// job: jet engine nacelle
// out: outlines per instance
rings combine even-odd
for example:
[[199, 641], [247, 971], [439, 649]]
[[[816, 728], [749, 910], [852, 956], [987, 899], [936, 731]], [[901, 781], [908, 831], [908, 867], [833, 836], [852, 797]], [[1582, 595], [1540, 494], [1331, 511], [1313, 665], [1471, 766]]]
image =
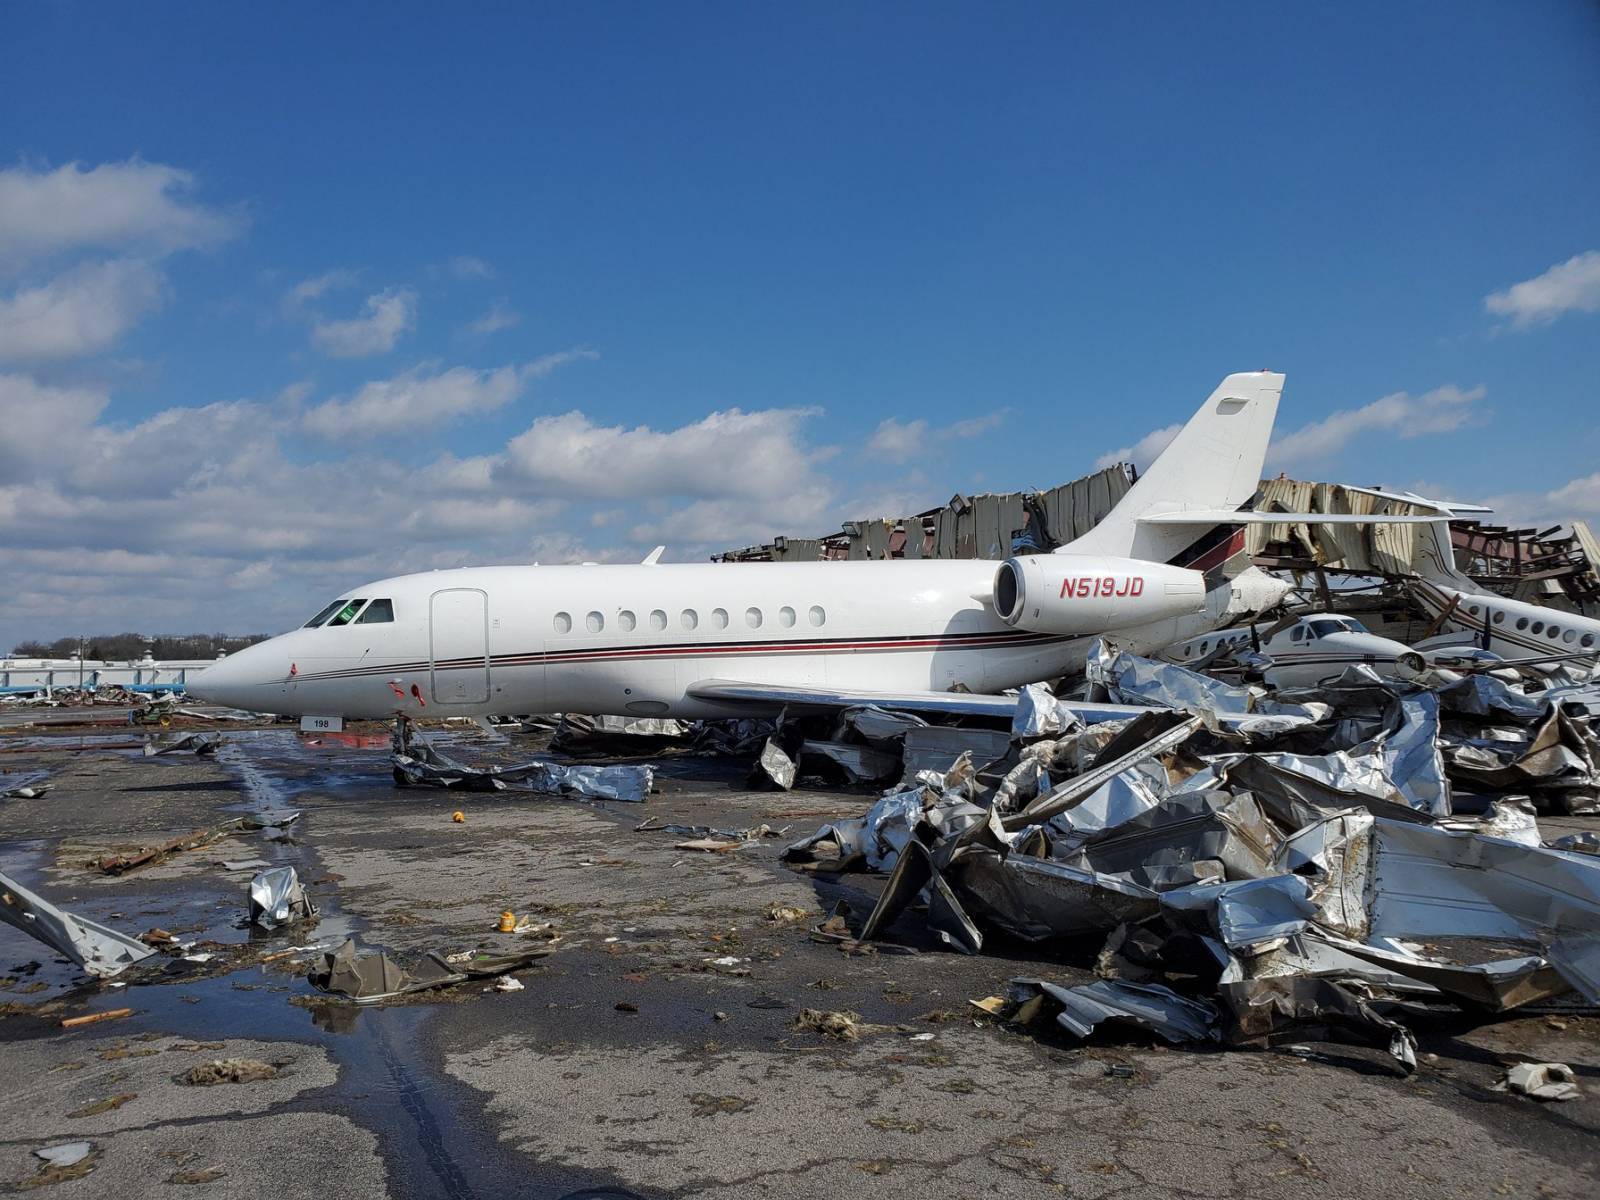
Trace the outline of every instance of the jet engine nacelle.
[[1207, 591], [1201, 572], [1143, 560], [1094, 555], [1044, 554], [1017, 557], [1003, 561], [996, 573], [993, 595], [995, 611], [1009, 625], [1040, 633], [1079, 636], [1132, 627], [1204, 611]]

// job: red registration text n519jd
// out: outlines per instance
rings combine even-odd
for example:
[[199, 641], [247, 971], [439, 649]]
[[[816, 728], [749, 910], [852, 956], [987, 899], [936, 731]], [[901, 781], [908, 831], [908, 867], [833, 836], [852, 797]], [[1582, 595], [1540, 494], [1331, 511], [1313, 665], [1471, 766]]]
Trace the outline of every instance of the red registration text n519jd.
[[1060, 598], [1119, 597], [1136, 597], [1143, 593], [1145, 581], [1142, 576], [1129, 576], [1119, 579], [1113, 576], [1070, 577], [1063, 580], [1060, 593]]

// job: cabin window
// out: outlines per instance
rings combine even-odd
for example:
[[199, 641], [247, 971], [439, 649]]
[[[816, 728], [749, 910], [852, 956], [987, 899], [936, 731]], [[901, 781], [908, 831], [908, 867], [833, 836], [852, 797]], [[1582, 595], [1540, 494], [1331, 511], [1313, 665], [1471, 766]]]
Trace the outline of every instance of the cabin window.
[[718, 629], [726, 629], [729, 624], [729, 616], [726, 610], [720, 607], [712, 610], [711, 614], [711, 618], [713, 626]]
[[364, 604], [366, 600], [359, 598], [350, 600], [345, 606], [340, 609], [328, 623], [328, 627], [347, 625], [356, 615]]
[[1530, 632], [1536, 635], [1542, 632], [1544, 628], [1544, 623], [1541, 621], [1534, 621], [1531, 626]]
[[592, 633], [599, 633], [603, 631], [605, 624], [603, 615], [597, 611], [592, 611], [586, 615], [585, 623], [588, 631]]
[[553, 627], [556, 633], [561, 634], [567, 634], [571, 632], [572, 626], [572, 620], [570, 614], [563, 612], [556, 612], [553, 618]]
[[1562, 634], [1562, 641], [1571, 644], [1576, 638], [1576, 630], [1567, 629]]
[[1547, 628], [1547, 635], [1551, 640], [1557, 639], [1561, 631], [1559, 627], [1553, 624]]
[[1468, 609], [1469, 614], [1475, 617], [1479, 615], [1480, 609], [1479, 605], [1471, 605]]
[[343, 607], [346, 602], [341, 599], [331, 603], [305, 624], [304, 629], [319, 626], [334, 613]]
[[1200, 654], [1205, 654], [1208, 650], [1210, 645], [1209, 640], [1201, 642], [1199, 649]]
[[1527, 617], [1519, 617], [1515, 624], [1515, 628], [1520, 631], [1528, 629], [1529, 621]]
[[1584, 634], [1580, 640], [1580, 646], [1584, 648], [1592, 647], [1595, 643], [1596, 639], [1594, 634]]
[[684, 609], [680, 615], [680, 622], [684, 630], [692, 631], [697, 628], [699, 621], [698, 615], [696, 611], [692, 609]]
[[632, 611], [624, 609], [619, 611], [618, 618], [619, 627], [625, 632], [631, 632], [635, 630], [637, 623], [635, 615]]
[[822, 607], [814, 605], [808, 609], [808, 619], [811, 625], [815, 627], [820, 627], [825, 623], [826, 615]]
[[362, 613], [355, 623], [359, 624], [380, 623], [392, 623], [394, 619], [392, 600], [386, 598], [373, 600]]
[[752, 629], [761, 628], [763, 617], [761, 610], [756, 607], [751, 607], [746, 610], [745, 617], [747, 625]]
[[785, 628], [792, 628], [796, 622], [796, 614], [794, 608], [787, 606], [779, 608], [778, 614], [779, 624]]
[[650, 625], [653, 631], [664, 631], [667, 626], [667, 617], [665, 612], [661, 610], [653, 610], [650, 615]]
[[1505, 617], [1505, 612], [1502, 610], [1495, 610], [1492, 615], [1492, 622], [1495, 624], [1503, 624]]

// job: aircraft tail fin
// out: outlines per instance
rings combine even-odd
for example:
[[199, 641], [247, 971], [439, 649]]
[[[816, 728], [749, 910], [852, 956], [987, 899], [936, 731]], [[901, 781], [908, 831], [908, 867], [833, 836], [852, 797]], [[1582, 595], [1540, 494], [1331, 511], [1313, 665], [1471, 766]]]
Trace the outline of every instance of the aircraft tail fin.
[[[1228, 375], [1109, 514], [1087, 534], [1060, 548], [1055, 553], [1094, 553], [1168, 562], [1192, 548], [1207, 535], [1196, 524], [1225, 524], [1211, 518], [1240, 509], [1256, 495], [1285, 376], [1263, 371]], [[1165, 522], [1148, 518], [1188, 513], [1198, 514], [1199, 522]]]
[[1460, 590], [1477, 591], [1477, 585], [1459, 571], [1456, 566], [1449, 522], [1445, 519], [1436, 519], [1419, 526], [1416, 535], [1416, 550], [1413, 562], [1419, 577]]

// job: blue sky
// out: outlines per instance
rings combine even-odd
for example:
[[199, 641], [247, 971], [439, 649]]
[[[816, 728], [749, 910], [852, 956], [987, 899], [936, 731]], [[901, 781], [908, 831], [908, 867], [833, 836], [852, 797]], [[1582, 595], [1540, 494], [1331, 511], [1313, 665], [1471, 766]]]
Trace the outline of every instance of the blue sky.
[[1515, 521], [1600, 516], [1600, 8], [1550, 3], [1157, 6], [768, 4], [7, 6], [0, 18], [7, 65], [0, 156], [0, 550], [22, 583], [0, 614], [0, 641], [118, 627], [279, 629], [362, 578], [463, 562], [627, 558], [666, 540], [671, 558], [942, 501], [953, 491], [1053, 485], [1124, 449], [1145, 456], [1229, 371], [1267, 367], [1288, 372], [1274, 467], [1305, 477], [1417, 487], [1497, 504]]

